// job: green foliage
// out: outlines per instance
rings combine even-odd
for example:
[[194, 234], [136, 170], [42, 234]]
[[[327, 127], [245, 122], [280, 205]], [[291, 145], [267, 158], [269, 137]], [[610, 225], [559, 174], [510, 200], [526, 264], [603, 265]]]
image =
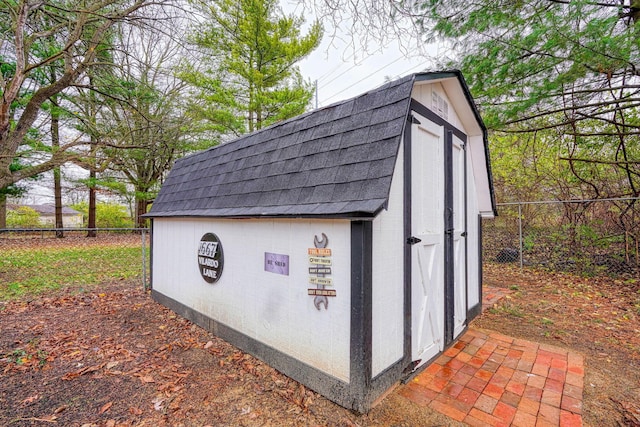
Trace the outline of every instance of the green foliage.
[[535, 237], [532, 235], [528, 235], [523, 237], [523, 242], [522, 247], [523, 251], [531, 251], [535, 246]]
[[[96, 203], [96, 228], [132, 228], [134, 224], [125, 206], [115, 203]], [[82, 213], [86, 224], [88, 213], [88, 202], [82, 202], [71, 206], [74, 209]]]
[[24, 206], [22, 206], [16, 209], [8, 211], [6, 220], [7, 222], [7, 227], [14, 228], [38, 228], [42, 226], [40, 222], [40, 214], [32, 208]]
[[[0, 197], [13, 196], [15, 197], [23, 194], [29, 189], [25, 185], [21, 184], [12, 184], [0, 189]], [[17, 171], [23, 168], [24, 166], [18, 159], [14, 159], [14, 161], [10, 164], [9, 169], [12, 172]]]
[[506, 314], [518, 318], [523, 318], [525, 313], [523, 311], [521, 307], [516, 304], [509, 301], [504, 302], [500, 303], [493, 307], [488, 310], [494, 314]]
[[207, 19], [192, 35], [192, 41], [203, 53], [200, 66], [190, 63], [184, 63], [179, 76], [198, 89], [191, 107], [195, 117], [204, 121], [209, 129], [220, 134], [239, 134], [257, 129], [302, 113], [308, 105], [313, 93], [311, 85], [304, 82], [295, 64], [305, 57], [319, 45], [323, 31], [318, 21], [312, 25], [307, 35], [301, 36], [300, 28], [304, 22], [303, 17], [285, 16], [280, 11], [276, 0], [224, 0], [201, 7]]
[[[556, 1], [539, 0], [528, 2], [492, 1], [486, 0], [474, 3], [455, 1], [422, 1], [413, 11], [428, 40], [447, 40], [459, 58], [445, 65], [462, 69], [474, 96], [480, 105], [485, 123], [492, 130], [512, 133], [527, 139], [546, 138], [555, 151], [540, 158], [534, 157], [530, 167], [547, 169], [551, 166], [557, 167], [555, 189], [567, 193], [566, 188], [574, 188], [572, 196], [591, 198], [625, 196], [638, 196], [640, 192], [640, 157], [638, 136], [640, 125], [638, 115], [640, 78], [636, 70], [638, 53], [640, 49], [640, 12], [628, 3], [599, 3], [588, 0]], [[533, 188], [541, 174], [530, 176], [525, 167], [523, 181]], [[519, 146], [513, 153], [513, 159], [524, 160]]]

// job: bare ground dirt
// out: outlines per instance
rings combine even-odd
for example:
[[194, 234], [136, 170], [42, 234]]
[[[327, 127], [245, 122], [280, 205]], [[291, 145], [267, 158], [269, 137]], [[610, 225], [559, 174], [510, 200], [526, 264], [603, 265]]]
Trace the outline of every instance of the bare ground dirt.
[[[459, 424], [427, 408], [421, 407], [392, 392], [367, 415], [355, 414], [336, 405], [157, 304], [136, 283], [121, 281], [81, 292], [67, 290], [56, 294], [0, 303], [0, 425], [9, 426], [346, 426], [455, 426]], [[593, 426], [640, 425], [640, 297], [638, 282], [569, 276], [532, 271], [520, 272], [517, 268], [501, 265], [486, 268], [486, 283], [512, 290], [509, 297], [482, 315], [472, 325], [531, 340], [571, 348], [584, 354], [586, 359], [584, 423]]]

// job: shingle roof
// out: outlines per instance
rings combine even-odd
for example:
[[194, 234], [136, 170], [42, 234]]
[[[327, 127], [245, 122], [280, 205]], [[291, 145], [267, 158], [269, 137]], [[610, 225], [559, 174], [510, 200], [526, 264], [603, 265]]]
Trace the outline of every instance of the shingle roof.
[[357, 97], [305, 114], [196, 154], [178, 160], [163, 185], [148, 215], [152, 217], [172, 216], [247, 217], [277, 216], [300, 217], [332, 216], [337, 217], [373, 217], [386, 205], [399, 146], [410, 105], [414, 76], [410, 75]]
[[[42, 215], [55, 215], [55, 206], [48, 204], [44, 204], [40, 205], [23, 205], [33, 209], [37, 212]], [[81, 213], [69, 207], [63, 206], [62, 209], [62, 215], [80, 215]]]

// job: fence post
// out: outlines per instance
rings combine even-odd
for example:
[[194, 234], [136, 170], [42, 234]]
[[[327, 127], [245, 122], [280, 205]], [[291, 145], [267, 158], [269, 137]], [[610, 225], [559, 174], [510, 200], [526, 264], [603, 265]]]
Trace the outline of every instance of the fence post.
[[143, 228], [141, 233], [142, 255], [142, 277], [143, 291], [147, 291], [146, 270], [146, 229]]
[[522, 223], [522, 206], [519, 202], [518, 205], [518, 214], [519, 236], [519, 246], [520, 264], [520, 268], [523, 269], [523, 244]]

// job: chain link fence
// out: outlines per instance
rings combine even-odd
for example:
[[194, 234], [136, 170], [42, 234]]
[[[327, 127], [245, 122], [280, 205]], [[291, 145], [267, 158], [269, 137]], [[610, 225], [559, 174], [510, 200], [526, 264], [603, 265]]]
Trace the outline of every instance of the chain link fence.
[[148, 287], [150, 280], [149, 255], [150, 251], [150, 234], [148, 229], [128, 229], [44, 228], [42, 229], [0, 229], [0, 300], [28, 294], [39, 294], [65, 287], [87, 288], [113, 282], [126, 282], [134, 286]]
[[483, 221], [483, 248], [484, 262], [517, 263], [522, 267], [529, 266], [546, 268], [553, 271], [564, 271], [584, 275], [606, 275], [614, 277], [640, 278], [640, 198], [621, 198], [613, 199], [524, 202], [498, 204], [498, 218]]
[[[584, 275], [603, 275], [640, 279], [640, 198], [527, 202], [498, 204], [499, 217], [483, 221], [483, 249], [484, 263], [514, 263], [521, 266], [541, 267], [553, 271], [564, 271]], [[45, 228], [41, 229], [0, 229], [0, 299], [28, 293], [38, 293], [67, 286], [83, 287], [116, 281], [126, 281], [136, 286], [148, 287], [150, 282], [149, 252], [150, 236], [148, 229], [130, 229]], [[86, 237], [94, 232], [97, 237]]]

